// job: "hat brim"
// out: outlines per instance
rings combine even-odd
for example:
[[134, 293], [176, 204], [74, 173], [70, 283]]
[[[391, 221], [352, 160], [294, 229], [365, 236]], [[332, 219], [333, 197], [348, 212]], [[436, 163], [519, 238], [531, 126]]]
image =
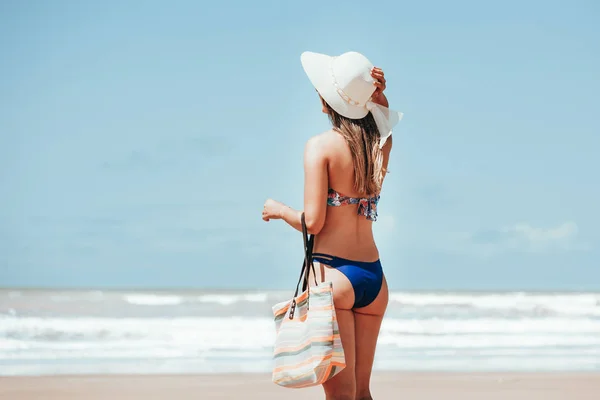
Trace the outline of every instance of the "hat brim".
[[301, 63], [306, 74], [314, 87], [321, 96], [336, 112], [345, 117], [352, 119], [360, 119], [365, 117], [369, 111], [363, 106], [357, 106], [347, 103], [340, 95], [334, 85], [330, 69], [333, 57], [323, 54], [311, 52], [304, 52], [301, 56]]

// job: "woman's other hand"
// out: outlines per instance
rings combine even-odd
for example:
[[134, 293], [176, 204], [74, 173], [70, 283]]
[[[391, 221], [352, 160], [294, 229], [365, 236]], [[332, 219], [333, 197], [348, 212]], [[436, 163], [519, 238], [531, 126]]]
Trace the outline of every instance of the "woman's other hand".
[[265, 203], [263, 209], [262, 215], [262, 219], [267, 222], [271, 219], [281, 219], [282, 215], [285, 205], [279, 202], [272, 199], [268, 199]]

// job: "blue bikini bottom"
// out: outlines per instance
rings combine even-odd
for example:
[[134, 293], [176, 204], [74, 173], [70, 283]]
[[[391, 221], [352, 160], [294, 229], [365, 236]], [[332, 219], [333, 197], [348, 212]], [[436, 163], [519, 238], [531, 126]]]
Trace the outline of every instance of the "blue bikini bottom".
[[383, 280], [383, 272], [380, 260], [372, 262], [363, 262], [350, 260], [326, 254], [318, 253], [313, 253], [313, 260], [336, 269], [343, 273], [349, 280], [353, 286], [355, 297], [354, 308], [359, 308], [364, 307], [372, 303], [377, 297], [381, 289]]

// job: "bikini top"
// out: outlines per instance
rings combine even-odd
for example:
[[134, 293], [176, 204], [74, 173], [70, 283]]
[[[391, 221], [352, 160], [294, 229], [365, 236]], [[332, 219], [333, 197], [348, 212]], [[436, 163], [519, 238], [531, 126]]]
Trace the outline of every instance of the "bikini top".
[[378, 195], [374, 197], [366, 198], [354, 198], [343, 195], [331, 188], [328, 191], [327, 206], [340, 206], [352, 204], [358, 204], [358, 215], [364, 215], [368, 220], [377, 221], [377, 206], [380, 196]]

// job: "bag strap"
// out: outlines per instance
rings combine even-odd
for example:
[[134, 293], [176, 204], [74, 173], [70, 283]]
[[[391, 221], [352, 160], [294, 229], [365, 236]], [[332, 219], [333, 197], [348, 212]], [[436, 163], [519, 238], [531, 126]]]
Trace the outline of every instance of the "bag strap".
[[304, 264], [305, 266], [305, 277], [302, 290], [304, 291], [309, 287], [309, 282], [310, 270], [312, 270], [315, 285], [318, 285], [316, 278], [316, 274], [313, 261], [314, 235], [308, 235], [307, 229], [305, 221], [305, 216], [303, 212], [301, 215], [301, 219], [303, 230], [303, 236], [305, 252]]
[[[302, 212], [301, 217], [302, 230], [304, 246], [304, 259], [301, 271], [292, 302], [290, 314], [290, 319], [293, 319], [296, 303], [295, 299], [298, 295], [300, 287], [300, 283], [302, 282], [302, 293], [308, 289], [309, 283], [310, 271], [312, 270], [315, 285], [318, 285], [313, 260], [314, 234], [309, 237], [306, 225], [304, 212]], [[307, 302], [309, 301], [307, 297]]]

